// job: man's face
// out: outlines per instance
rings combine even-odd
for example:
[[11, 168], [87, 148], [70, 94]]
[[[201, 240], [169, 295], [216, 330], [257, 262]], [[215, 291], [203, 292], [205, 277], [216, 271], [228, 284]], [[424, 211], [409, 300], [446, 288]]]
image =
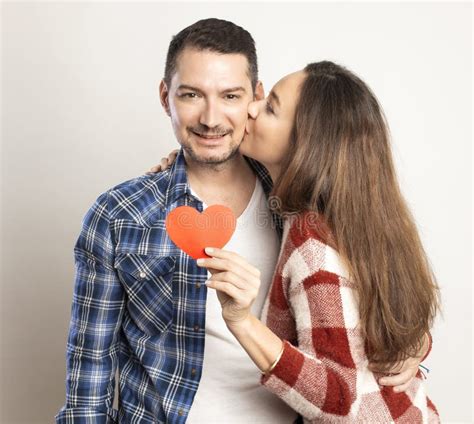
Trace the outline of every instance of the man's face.
[[221, 54], [209, 51], [201, 51], [185, 48], [178, 57], [176, 69], [168, 88], [163, 81], [160, 86], [160, 96], [162, 104], [171, 119], [176, 138], [190, 157], [197, 162], [209, 164], [218, 164], [226, 161], [236, 154], [243, 137], [248, 114], [248, 105], [253, 99], [251, 82], [248, 72], [248, 60], [243, 54]]

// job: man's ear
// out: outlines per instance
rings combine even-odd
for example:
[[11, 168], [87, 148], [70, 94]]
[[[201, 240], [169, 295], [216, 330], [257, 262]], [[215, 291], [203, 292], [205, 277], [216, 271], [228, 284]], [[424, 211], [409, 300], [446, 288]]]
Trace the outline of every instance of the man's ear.
[[256, 85], [255, 94], [255, 100], [261, 100], [265, 98], [265, 95], [263, 85], [261, 81], [258, 81]]
[[160, 100], [162, 106], [168, 116], [171, 116], [170, 112], [169, 101], [169, 93], [168, 88], [164, 80], [161, 80], [159, 88], [159, 92]]

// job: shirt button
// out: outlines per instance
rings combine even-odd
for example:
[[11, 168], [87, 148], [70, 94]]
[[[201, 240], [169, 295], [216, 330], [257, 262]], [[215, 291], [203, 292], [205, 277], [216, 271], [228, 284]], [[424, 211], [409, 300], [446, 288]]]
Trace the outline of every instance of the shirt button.
[[181, 416], [185, 415], [184, 414], [184, 410], [183, 409], [179, 409], [178, 411], [178, 415]]
[[197, 289], [201, 288], [201, 283], [196, 283], [195, 286]]
[[140, 272], [139, 277], [142, 279], [146, 277], [146, 273], [144, 272]]
[[194, 331], [199, 331], [200, 327], [197, 325], [194, 326]]
[[194, 368], [192, 368], [191, 371], [191, 375], [194, 375], [192, 376], [196, 375], [197, 370]]

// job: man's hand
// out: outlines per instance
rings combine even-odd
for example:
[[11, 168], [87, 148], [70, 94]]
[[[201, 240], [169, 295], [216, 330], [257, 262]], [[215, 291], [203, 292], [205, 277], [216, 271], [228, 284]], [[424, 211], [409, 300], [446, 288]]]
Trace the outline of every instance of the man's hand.
[[383, 377], [378, 380], [378, 383], [385, 386], [393, 386], [393, 390], [396, 392], [401, 392], [406, 390], [418, 372], [420, 364], [425, 357], [430, 347], [430, 336], [425, 333], [423, 345], [418, 353], [419, 354], [414, 357], [407, 358], [404, 362], [393, 365], [390, 369], [382, 371], [380, 367], [373, 363], [369, 364], [369, 369], [374, 372], [380, 372], [388, 375]]
[[179, 153], [179, 149], [175, 149], [177, 150], [174, 150], [169, 154], [167, 158], [162, 158], [159, 165], [156, 165], [151, 168], [147, 173], [148, 174], [158, 173], [159, 172], [164, 171], [170, 167], [174, 162], [178, 153]]

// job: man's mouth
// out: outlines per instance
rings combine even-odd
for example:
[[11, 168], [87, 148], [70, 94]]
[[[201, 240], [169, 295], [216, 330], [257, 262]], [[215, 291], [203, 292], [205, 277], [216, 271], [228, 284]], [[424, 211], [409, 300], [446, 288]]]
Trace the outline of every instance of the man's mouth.
[[229, 133], [215, 134], [204, 134], [193, 131], [191, 132], [199, 137], [206, 139], [213, 140], [222, 138], [228, 134]]

